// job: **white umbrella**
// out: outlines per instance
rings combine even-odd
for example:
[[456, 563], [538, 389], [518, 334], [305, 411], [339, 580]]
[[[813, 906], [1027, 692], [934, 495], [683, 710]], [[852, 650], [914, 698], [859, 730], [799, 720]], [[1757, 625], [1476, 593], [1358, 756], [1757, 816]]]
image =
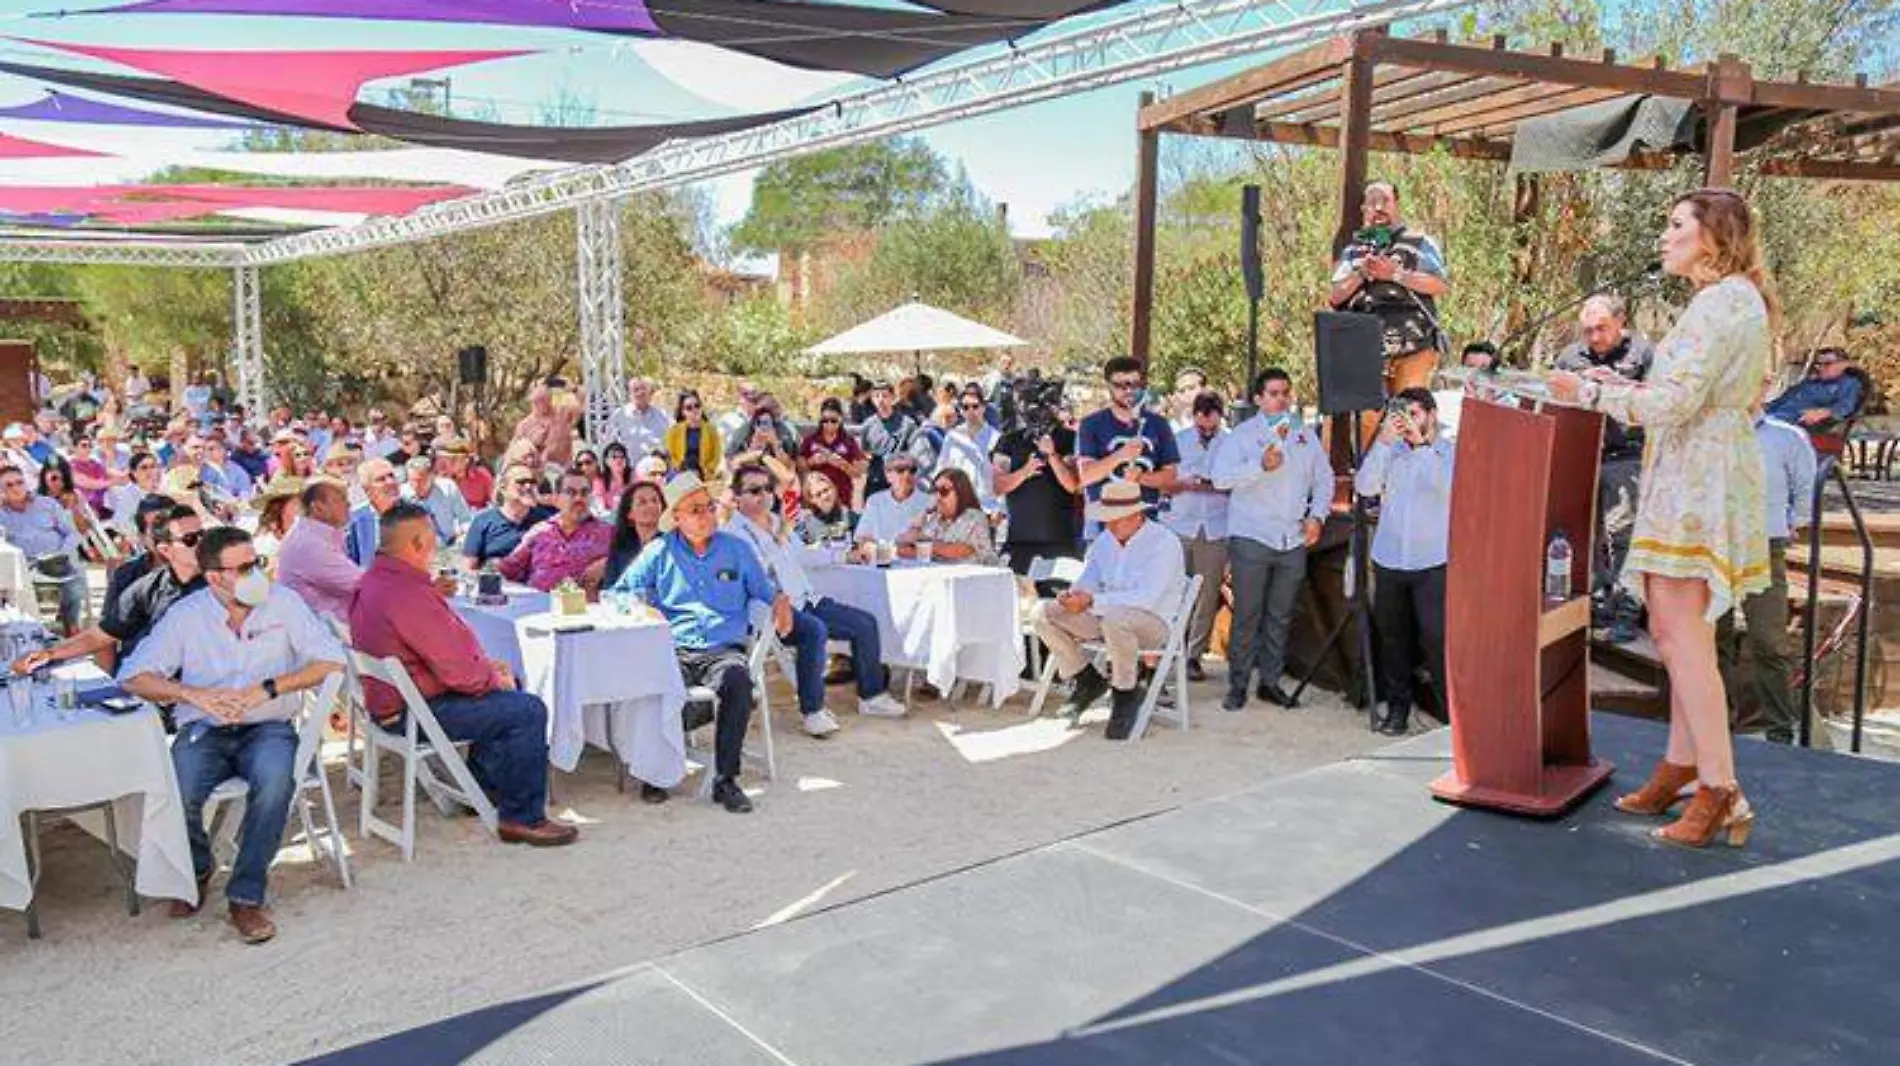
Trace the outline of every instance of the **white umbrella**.
[[843, 355], [910, 351], [918, 353], [928, 350], [988, 349], [1023, 346], [1028, 342], [1015, 336], [930, 305], [913, 300], [808, 348], [806, 353], [814, 355]]

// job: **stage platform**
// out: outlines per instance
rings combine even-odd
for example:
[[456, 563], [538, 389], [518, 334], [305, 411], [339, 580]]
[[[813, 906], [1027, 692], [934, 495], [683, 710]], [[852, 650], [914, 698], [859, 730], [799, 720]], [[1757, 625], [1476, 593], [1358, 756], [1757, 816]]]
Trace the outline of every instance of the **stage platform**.
[[[1597, 715], [1596, 750], [1619, 766], [1613, 783], [1566, 819], [1539, 823], [1435, 803], [1425, 786], [1449, 764], [1444, 731], [1411, 739], [1357, 760], [1323, 767], [676, 954], [588, 984], [476, 1012], [309, 1061], [332, 1066], [379, 1064], [679, 1064], [685, 1066], [952, 1064], [959, 1066], [1250, 1064], [1333, 1066], [1613, 1066], [1646, 1063], [1879, 1066], [1900, 1058], [1900, 913], [1900, 767], [1743, 740], [1739, 773], [1762, 819], [1747, 850], [1678, 851], [1646, 837], [1657, 822], [1615, 814], [1611, 793], [1639, 782], [1664, 743], [1659, 724]], [[506, 938], [478, 947], [470, 965], [507, 965]], [[629, 901], [641, 891], [636, 865], [628, 868]]]

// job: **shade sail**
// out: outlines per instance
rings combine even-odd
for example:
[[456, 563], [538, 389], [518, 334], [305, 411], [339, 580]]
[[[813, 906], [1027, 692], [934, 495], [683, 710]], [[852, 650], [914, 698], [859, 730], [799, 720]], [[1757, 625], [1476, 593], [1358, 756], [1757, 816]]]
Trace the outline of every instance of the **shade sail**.
[[377, 51], [175, 50], [138, 49], [20, 39], [35, 45], [101, 59], [179, 82], [215, 95], [337, 130], [356, 129], [348, 114], [365, 82], [530, 53], [520, 50]]
[[628, 0], [568, 3], [552, 0], [148, 0], [80, 14], [225, 14], [466, 23], [561, 28], [623, 35], [669, 37], [706, 43], [801, 67], [889, 78], [967, 48], [1019, 37], [1077, 11], [1105, 5], [1099, 0], [975, 0], [959, 3], [920, 5], [934, 10], [912, 10], [799, 0]]
[[1014, 347], [1027, 344], [1023, 339], [922, 302], [912, 301], [836, 335], [807, 349], [810, 355], [835, 355]]
[[49, 90], [41, 99], [9, 107], [0, 107], [0, 119], [10, 119], [66, 123], [156, 127], [241, 130], [263, 128], [263, 124], [197, 115], [191, 115], [142, 109]]
[[99, 157], [102, 153], [71, 147], [46, 143], [30, 139], [0, 133], [0, 159]]
[[143, 185], [45, 186], [0, 186], [0, 212], [15, 214], [79, 214], [124, 225], [214, 214], [227, 209], [262, 208], [372, 215], [401, 215], [430, 204], [470, 194], [472, 189], [453, 185], [394, 188], [368, 187], [301, 187], [174, 184]]

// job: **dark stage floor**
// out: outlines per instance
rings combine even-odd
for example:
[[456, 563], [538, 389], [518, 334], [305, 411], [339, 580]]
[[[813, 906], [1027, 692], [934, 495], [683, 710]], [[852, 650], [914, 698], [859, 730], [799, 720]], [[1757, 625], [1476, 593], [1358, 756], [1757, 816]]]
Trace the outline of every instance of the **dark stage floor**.
[[1187, 1064], [1598, 1066], [1654, 1062], [1780, 1066], [1900, 1063], [1900, 985], [1887, 974], [1900, 952], [1900, 768], [1743, 741], [1740, 775], [1762, 818], [1747, 850], [1680, 851], [1647, 839], [1652, 822], [1614, 814], [1609, 794], [1640, 779], [1662, 746], [1661, 728], [1651, 723], [1597, 716], [1596, 749], [1619, 766], [1618, 778], [1569, 819], [1536, 823], [1436, 804], [1424, 786], [1446, 766], [1447, 735], [1419, 737], [1367, 758], [1323, 768], [662, 959], [609, 980], [467, 1015], [314, 1060], [329, 1066], [393, 1063], [590, 1064], [1077, 1066]]

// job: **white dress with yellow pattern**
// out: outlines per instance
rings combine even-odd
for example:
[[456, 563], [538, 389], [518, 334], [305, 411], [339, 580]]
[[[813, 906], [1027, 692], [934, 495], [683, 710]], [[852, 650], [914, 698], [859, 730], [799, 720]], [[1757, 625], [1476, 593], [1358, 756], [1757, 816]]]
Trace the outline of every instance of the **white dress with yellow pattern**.
[[1645, 383], [1604, 385], [1594, 408], [1627, 423], [1647, 428], [1638, 513], [1620, 583], [1635, 596], [1643, 597], [1643, 574], [1706, 580], [1711, 594], [1706, 616], [1712, 623], [1769, 583], [1765, 512], [1765, 473], [1750, 410], [1762, 387], [1772, 354], [1768, 309], [1759, 291], [1747, 279], [1734, 275], [1699, 291], [1669, 334], [1657, 345], [1654, 364]]

